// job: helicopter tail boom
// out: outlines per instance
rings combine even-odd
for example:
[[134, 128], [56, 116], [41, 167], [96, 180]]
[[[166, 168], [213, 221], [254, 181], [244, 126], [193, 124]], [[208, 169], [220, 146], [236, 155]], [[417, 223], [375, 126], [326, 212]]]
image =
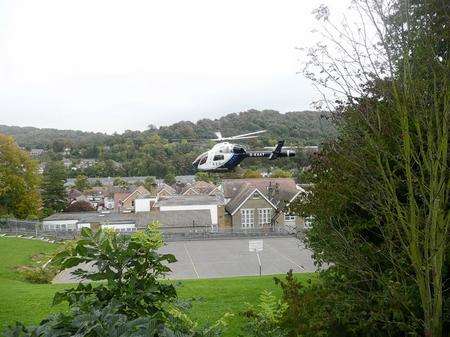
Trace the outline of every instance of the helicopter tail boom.
[[251, 151], [247, 152], [248, 157], [266, 157], [270, 159], [268, 160], [274, 160], [281, 157], [294, 157], [295, 155], [295, 151], [291, 150], [283, 150], [284, 142], [284, 140], [280, 140], [277, 145], [273, 151]]

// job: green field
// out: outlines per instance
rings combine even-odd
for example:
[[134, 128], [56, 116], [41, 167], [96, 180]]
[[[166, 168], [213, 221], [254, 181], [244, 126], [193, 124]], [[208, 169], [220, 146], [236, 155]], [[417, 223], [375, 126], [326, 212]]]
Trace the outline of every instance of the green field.
[[[50, 253], [57, 249], [57, 245], [34, 240], [30, 240], [18, 238], [0, 238], [0, 331], [7, 325], [16, 321], [21, 321], [27, 323], [37, 323], [50, 313], [67, 309], [66, 305], [60, 305], [53, 308], [51, 304], [54, 293], [70, 285], [43, 284], [39, 285], [26, 282], [17, 270], [17, 266], [32, 264], [32, 257], [40, 253]], [[246, 307], [246, 303], [255, 303], [263, 290], [268, 289], [276, 293], [281, 292], [274, 284], [272, 275], [261, 277], [240, 277], [220, 279], [186, 280], [177, 282], [179, 297], [187, 299], [193, 299], [193, 307], [190, 315], [201, 324], [214, 321], [226, 313], [233, 313], [234, 317], [230, 319], [230, 324], [226, 336], [234, 336], [238, 335], [242, 321], [239, 314]], [[306, 280], [310, 275], [304, 274], [296, 276]]]

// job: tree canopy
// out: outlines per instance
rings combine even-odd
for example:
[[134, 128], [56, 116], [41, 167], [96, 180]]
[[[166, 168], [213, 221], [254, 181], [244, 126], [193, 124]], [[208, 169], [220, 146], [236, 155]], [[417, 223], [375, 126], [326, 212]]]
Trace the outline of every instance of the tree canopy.
[[1, 167], [0, 172], [0, 215], [12, 215], [18, 218], [32, 218], [38, 216], [41, 206], [41, 200], [39, 192], [40, 177], [37, 172], [37, 162], [31, 159], [28, 153], [19, 148], [12, 137], [6, 136], [0, 133], [0, 163]]

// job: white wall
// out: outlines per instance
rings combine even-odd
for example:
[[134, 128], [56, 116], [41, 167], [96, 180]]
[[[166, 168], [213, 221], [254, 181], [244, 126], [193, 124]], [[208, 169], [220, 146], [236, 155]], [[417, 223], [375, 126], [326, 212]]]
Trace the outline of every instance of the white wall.
[[187, 205], [181, 206], [160, 206], [160, 212], [169, 211], [190, 210], [210, 210], [211, 219], [212, 225], [217, 225], [218, 223], [218, 206], [216, 205]]
[[155, 202], [156, 200], [156, 198], [144, 198], [140, 199], [135, 199], [135, 212], [149, 212], [150, 210], [150, 208], [151, 202]]
[[76, 230], [77, 228], [76, 224], [79, 220], [44, 220], [43, 223], [43, 229], [46, 230]]
[[101, 228], [104, 229], [108, 228], [111, 229], [118, 231], [132, 231], [136, 230], [135, 224], [131, 224], [117, 224], [101, 225]]

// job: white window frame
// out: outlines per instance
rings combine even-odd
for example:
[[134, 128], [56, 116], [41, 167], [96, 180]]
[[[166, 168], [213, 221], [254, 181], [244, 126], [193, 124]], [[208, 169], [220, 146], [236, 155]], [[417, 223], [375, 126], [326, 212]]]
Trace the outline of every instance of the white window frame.
[[271, 223], [272, 211], [272, 209], [270, 208], [261, 208], [259, 209], [258, 210], [258, 222], [260, 227], [262, 227]]
[[241, 209], [241, 227], [244, 229], [254, 228], [255, 223], [254, 219], [255, 211], [254, 209]]
[[288, 213], [284, 215], [284, 220], [289, 222], [297, 220], [296, 219], [296, 215], [293, 215]]

